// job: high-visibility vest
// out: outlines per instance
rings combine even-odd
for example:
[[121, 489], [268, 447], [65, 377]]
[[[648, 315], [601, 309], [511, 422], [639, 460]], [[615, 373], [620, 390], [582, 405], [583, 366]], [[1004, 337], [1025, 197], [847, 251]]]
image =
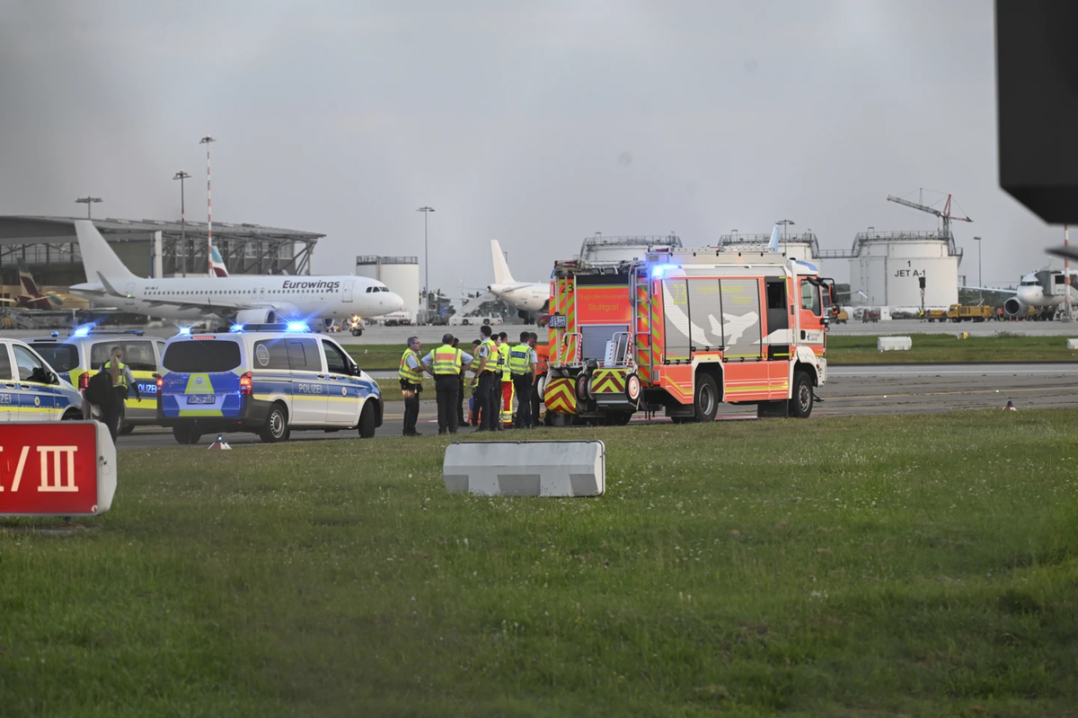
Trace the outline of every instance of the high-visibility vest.
[[433, 370], [436, 375], [459, 375], [462, 363], [462, 351], [449, 345], [443, 345], [435, 350], [433, 357]]
[[509, 367], [512, 374], [519, 375], [529, 374], [531, 370], [531, 349], [530, 345], [521, 343], [511, 348], [509, 358]]
[[511, 378], [511, 374], [509, 365], [510, 351], [511, 351], [508, 343], [500, 345], [498, 348], [499, 354], [499, 359], [498, 363], [503, 381], [509, 381]]
[[[128, 386], [125, 369], [125, 364], [121, 362], [117, 362], [118, 368], [117, 383], [113, 386], [128, 389]], [[104, 366], [102, 370], [106, 373], [110, 373], [111, 358]]]
[[[407, 348], [402, 356], [398, 373], [399, 378], [414, 384], [422, 384], [423, 374], [419, 364], [419, 357], [414, 351], [409, 348]], [[416, 358], [416, 368], [409, 367], [407, 363], [409, 356]]]
[[494, 371], [499, 357], [498, 347], [492, 339], [486, 338], [480, 345], [480, 349], [486, 347], [487, 354], [486, 359], [486, 367], [483, 371]]

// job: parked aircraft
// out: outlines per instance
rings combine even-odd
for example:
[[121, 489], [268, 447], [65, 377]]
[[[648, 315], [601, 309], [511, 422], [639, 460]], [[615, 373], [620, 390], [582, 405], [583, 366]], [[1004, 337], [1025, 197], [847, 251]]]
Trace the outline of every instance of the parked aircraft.
[[377, 280], [349, 275], [339, 276], [295, 276], [291, 277], [246, 275], [224, 277], [140, 278], [129, 271], [89, 220], [76, 220], [75, 225], [87, 279], [87, 283], [71, 286], [71, 292], [96, 302], [108, 302], [124, 311], [164, 318], [197, 320], [211, 315], [238, 324], [307, 320], [315, 318], [358, 315], [364, 317], [378, 316], [402, 309], [404, 301]]
[[64, 301], [74, 299], [71, 295], [53, 292], [44, 293], [37, 284], [32, 274], [24, 261], [20, 257], [17, 261], [19, 272], [20, 285], [24, 293], [18, 294], [12, 299], [0, 299], [0, 303], [23, 309], [51, 310], [62, 308]]
[[518, 282], [514, 280], [509, 269], [504, 255], [497, 240], [491, 240], [491, 244], [494, 274], [494, 283], [486, 287], [490, 292], [516, 309], [520, 310], [536, 312], [545, 310], [549, 301], [550, 291], [550, 282], [536, 283]]
[[[1014, 295], [1004, 301], [1003, 309], [1005, 314], [1011, 317], [1028, 315], [1030, 307], [1041, 310], [1041, 314], [1050, 318], [1057, 308], [1066, 303], [1067, 289], [1066, 273], [1062, 270], [1043, 269], [1038, 271], [1024, 275], [1016, 289], [1007, 289], [988, 287], [975, 287], [963, 286], [962, 288]], [[1078, 270], [1069, 270], [1071, 303], [1078, 306]], [[1050, 249], [1049, 253], [1056, 253]]]

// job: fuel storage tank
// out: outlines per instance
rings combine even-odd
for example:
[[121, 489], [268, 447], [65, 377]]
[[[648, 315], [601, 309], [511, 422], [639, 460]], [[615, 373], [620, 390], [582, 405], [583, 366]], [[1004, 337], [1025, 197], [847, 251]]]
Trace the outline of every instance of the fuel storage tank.
[[403, 309], [409, 311], [413, 320], [418, 319], [420, 306], [420, 284], [418, 260], [416, 256], [393, 256], [361, 255], [356, 258], [355, 275], [379, 280], [404, 300]]

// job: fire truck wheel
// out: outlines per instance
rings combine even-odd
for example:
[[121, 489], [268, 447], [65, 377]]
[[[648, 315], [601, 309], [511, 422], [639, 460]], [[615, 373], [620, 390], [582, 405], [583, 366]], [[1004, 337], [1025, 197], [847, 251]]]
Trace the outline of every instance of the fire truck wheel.
[[794, 376], [794, 383], [792, 397], [789, 403], [789, 415], [798, 418], [808, 418], [812, 411], [814, 398], [812, 388], [812, 382], [809, 374], [803, 371], [797, 371]]
[[626, 393], [629, 400], [635, 402], [638, 398], [640, 396], [641, 386], [639, 378], [636, 374], [630, 374], [626, 380]]
[[717, 412], [718, 402], [718, 389], [714, 378], [706, 374], [698, 374], [697, 379], [694, 403], [695, 409], [695, 417], [698, 422], [709, 422], [713, 421]]
[[582, 373], [577, 376], [575, 389], [578, 401], [585, 402], [588, 400], [588, 388], [589, 378], [587, 374]]

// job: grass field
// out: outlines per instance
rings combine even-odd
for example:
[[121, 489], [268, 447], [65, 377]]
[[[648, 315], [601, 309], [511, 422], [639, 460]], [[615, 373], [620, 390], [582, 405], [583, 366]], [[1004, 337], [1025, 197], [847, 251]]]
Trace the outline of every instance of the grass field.
[[[1067, 337], [1049, 336], [1014, 336], [976, 337], [960, 340], [956, 335], [961, 332], [961, 325], [956, 325], [955, 334], [912, 334], [912, 350], [879, 352], [876, 347], [877, 336], [828, 336], [828, 362], [833, 365], [884, 363], [914, 363], [1019, 362], [1042, 361], [1064, 362], [1078, 360], [1078, 352], [1066, 348]], [[403, 348], [390, 345], [352, 345], [345, 347], [364, 369], [394, 369], [398, 366]], [[424, 351], [432, 349], [429, 345]]]
[[121, 451], [120, 484], [113, 510], [76, 537], [0, 529], [0, 713], [6, 716], [271, 716], [806, 715], [867, 716], [915, 715], [1032, 716], [1078, 714], [1078, 470], [1075, 434], [1078, 412], [1054, 411], [651, 426], [532, 432], [529, 439], [604, 438], [608, 451], [608, 494], [598, 499], [504, 499], [448, 495], [441, 484], [442, 437], [238, 447], [222, 453], [183, 448]]
[[1010, 336], [957, 338], [962, 326], [957, 324], [955, 334], [911, 334], [912, 347], [909, 351], [877, 351], [877, 336], [827, 336], [827, 355], [829, 364], [916, 363], [1019, 362], [1045, 361], [1066, 362], [1078, 359], [1078, 352], [1066, 348], [1067, 338], [1056, 336]]

